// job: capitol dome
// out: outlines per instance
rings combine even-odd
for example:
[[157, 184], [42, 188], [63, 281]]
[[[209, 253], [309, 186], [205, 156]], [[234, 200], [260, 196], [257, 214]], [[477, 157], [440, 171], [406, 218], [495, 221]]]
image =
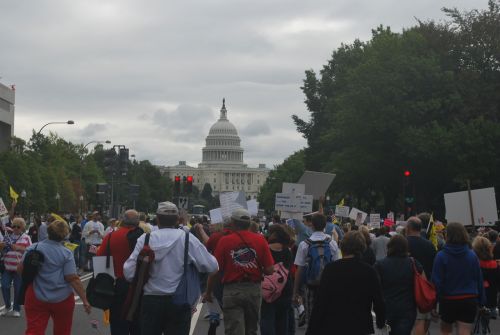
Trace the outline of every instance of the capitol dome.
[[240, 145], [241, 140], [240, 139], [236, 127], [227, 119], [227, 110], [225, 106], [225, 99], [223, 99], [223, 104], [220, 113], [220, 117], [218, 121], [213, 124], [206, 139], [206, 145], [202, 150], [202, 165], [221, 164], [232, 164], [243, 165], [243, 150]]

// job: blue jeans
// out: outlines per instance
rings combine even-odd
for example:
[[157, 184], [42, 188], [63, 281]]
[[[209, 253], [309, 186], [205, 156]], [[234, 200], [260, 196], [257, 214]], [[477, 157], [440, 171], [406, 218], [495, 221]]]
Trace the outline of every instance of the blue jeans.
[[142, 305], [140, 314], [141, 326], [141, 334], [146, 335], [162, 335], [163, 333], [171, 335], [189, 335], [191, 320], [191, 309], [177, 306], [172, 303], [172, 296], [162, 295], [144, 295], [142, 299]]
[[2, 288], [2, 292], [5, 304], [5, 308], [8, 310], [11, 306], [11, 287], [12, 281], [14, 286], [14, 293], [13, 310], [20, 312], [20, 306], [18, 303], [18, 298], [20, 293], [21, 283], [21, 276], [14, 271], [9, 271], [5, 270], [2, 274], [1, 282]]

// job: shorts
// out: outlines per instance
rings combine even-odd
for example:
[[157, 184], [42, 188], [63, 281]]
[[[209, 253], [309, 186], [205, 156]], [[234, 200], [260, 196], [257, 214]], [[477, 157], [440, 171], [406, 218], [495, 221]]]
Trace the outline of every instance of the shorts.
[[440, 311], [441, 321], [451, 324], [457, 321], [470, 324], [474, 323], [475, 318], [477, 311], [477, 305], [478, 307], [477, 299], [473, 298], [472, 299], [452, 300], [440, 300]]

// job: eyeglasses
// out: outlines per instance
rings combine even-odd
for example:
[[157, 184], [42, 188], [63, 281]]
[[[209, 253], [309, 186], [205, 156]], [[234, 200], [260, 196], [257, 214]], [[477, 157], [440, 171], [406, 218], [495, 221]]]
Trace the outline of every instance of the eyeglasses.
[[17, 225], [13, 225], [12, 228], [17, 228], [21, 229], [22, 227]]

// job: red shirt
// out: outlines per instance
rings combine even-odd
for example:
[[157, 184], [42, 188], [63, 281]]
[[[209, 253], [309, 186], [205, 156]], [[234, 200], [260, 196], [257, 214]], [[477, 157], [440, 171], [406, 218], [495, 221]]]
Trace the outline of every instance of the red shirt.
[[221, 237], [215, 251], [215, 256], [219, 264], [219, 268], [223, 273], [222, 283], [242, 282], [245, 281], [260, 282], [262, 277], [262, 268], [273, 266], [274, 262], [267, 242], [262, 235], [248, 231], [236, 231], [229, 235]]
[[228, 235], [232, 233], [232, 230], [226, 228], [222, 230], [224, 231], [216, 232], [212, 233], [207, 241], [206, 246], [207, 250], [211, 253], [214, 254], [217, 245], [220, 239], [224, 236]]
[[127, 237], [127, 233], [131, 230], [135, 229], [135, 226], [126, 226], [122, 227], [115, 231], [106, 235], [103, 239], [102, 243], [99, 248], [96, 255], [99, 256], [105, 256], [108, 254], [106, 252], [109, 239], [111, 235], [110, 250], [110, 255], [113, 256], [113, 263], [115, 275], [118, 278], [124, 278], [123, 269], [124, 264], [132, 252]]

